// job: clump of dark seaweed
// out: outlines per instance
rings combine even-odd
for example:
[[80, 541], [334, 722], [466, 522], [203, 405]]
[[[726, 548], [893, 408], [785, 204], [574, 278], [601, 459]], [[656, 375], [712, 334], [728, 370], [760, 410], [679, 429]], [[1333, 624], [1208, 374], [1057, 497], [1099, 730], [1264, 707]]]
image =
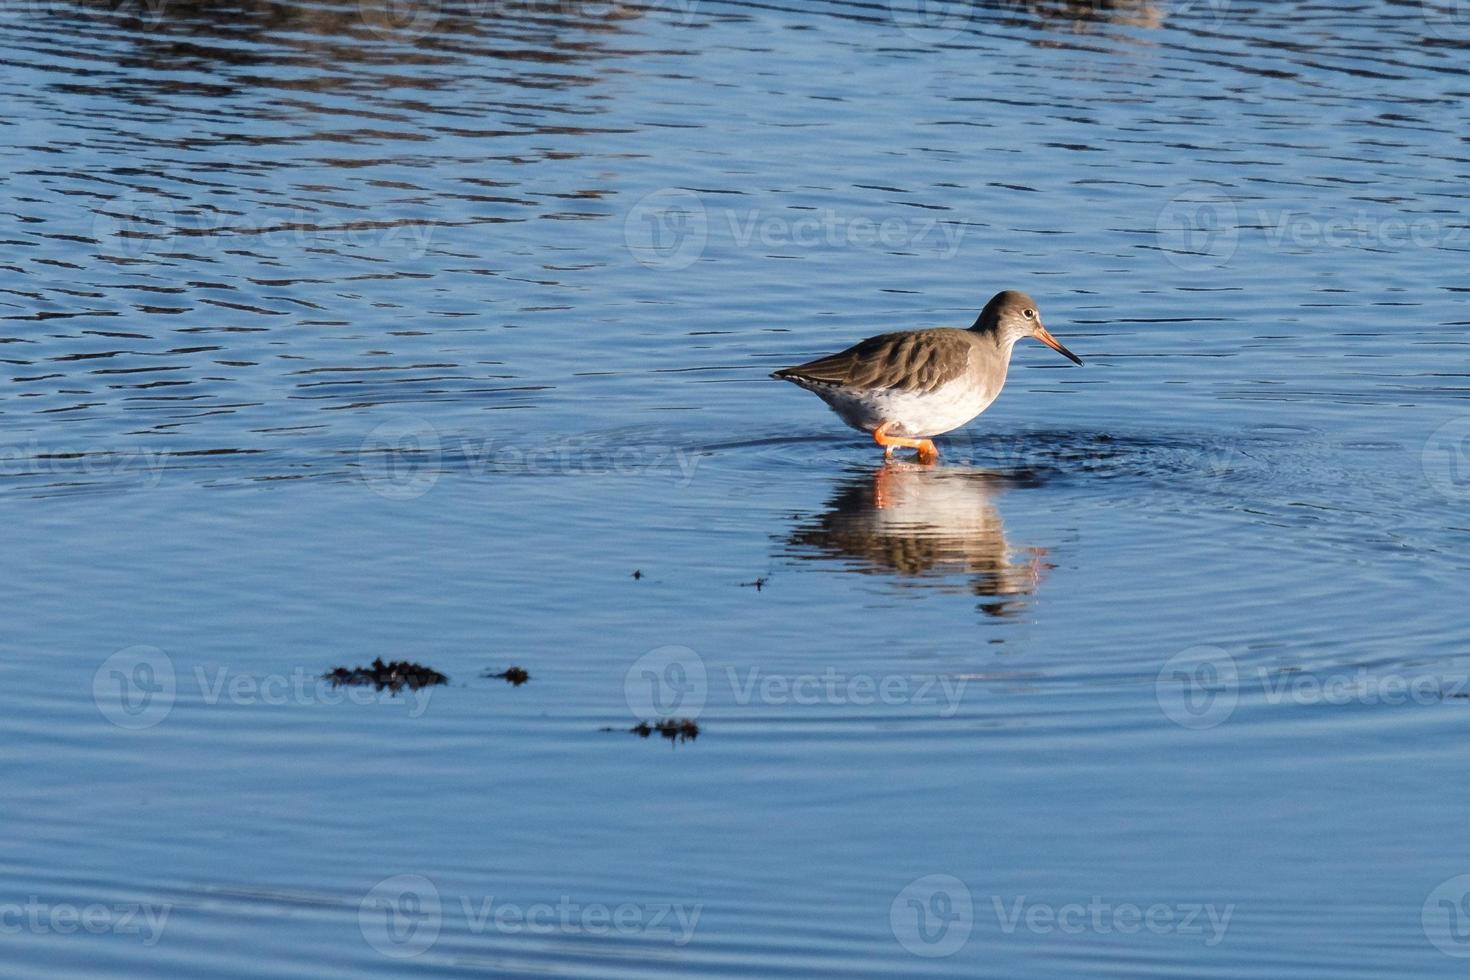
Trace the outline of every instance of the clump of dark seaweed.
[[380, 658], [376, 658], [370, 666], [353, 668], [337, 667], [322, 676], [335, 686], [374, 686], [378, 691], [387, 690], [395, 694], [405, 687], [414, 690], [429, 686], [444, 684], [449, 680], [445, 675], [426, 666], [406, 661], [395, 661], [386, 663]]
[[505, 680], [517, 688], [532, 678], [527, 671], [518, 666], [513, 666], [502, 672], [498, 673], [482, 672], [482, 677]]
[[685, 718], [670, 718], [657, 721], [652, 724], [642, 720], [628, 731], [646, 739], [655, 733], [673, 742], [680, 743], [696, 739], [699, 734], [699, 728], [693, 720]]

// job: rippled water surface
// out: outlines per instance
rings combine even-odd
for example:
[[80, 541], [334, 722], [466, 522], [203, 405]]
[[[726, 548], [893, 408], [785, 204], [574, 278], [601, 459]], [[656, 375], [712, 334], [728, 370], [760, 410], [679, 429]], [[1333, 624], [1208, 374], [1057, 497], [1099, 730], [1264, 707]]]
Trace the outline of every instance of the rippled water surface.
[[[1, 8], [0, 507], [8, 547], [0, 669], [0, 944], [15, 976], [1108, 976], [1313, 977], [1462, 976], [1470, 951], [1467, 587], [1470, 535], [1469, 17], [1452, 3], [764, 3], [128, 4], [12, 0]], [[980, 420], [942, 440], [939, 466], [882, 465], [872, 445], [770, 371], [889, 329], [970, 322], [990, 293], [1025, 288], [1085, 368], [1023, 343], [1002, 397]], [[327, 687], [321, 672], [378, 658], [431, 664], [450, 684], [392, 695]], [[636, 721], [695, 718], [692, 742], [628, 733]], [[514, 665], [531, 674], [521, 687], [490, 676]]]

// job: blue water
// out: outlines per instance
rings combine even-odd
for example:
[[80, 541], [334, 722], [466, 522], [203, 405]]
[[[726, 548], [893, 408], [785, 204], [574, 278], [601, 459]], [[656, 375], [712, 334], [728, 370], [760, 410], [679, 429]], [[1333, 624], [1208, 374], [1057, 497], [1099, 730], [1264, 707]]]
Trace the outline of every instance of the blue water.
[[[1470, 662], [1464, 625], [1470, 492], [1468, 20], [1452, 4], [765, 4], [193, 5], [107, 7], [56, 1], [0, 7], [4, 244], [0, 307], [0, 513], [7, 543], [0, 656], [0, 972], [21, 976], [924, 976], [1459, 977], [1470, 954], [1470, 846], [1463, 838]], [[1005, 393], [983, 418], [942, 440], [939, 466], [883, 465], [873, 445], [770, 371], [892, 328], [968, 322], [994, 290], [1025, 288], [1083, 369], [1032, 343], [1019, 346]], [[378, 657], [425, 662], [450, 684], [396, 694], [330, 688], [319, 675]], [[639, 739], [632, 724], [693, 717], [697, 740]], [[514, 665], [532, 675], [523, 687], [486, 676]]]

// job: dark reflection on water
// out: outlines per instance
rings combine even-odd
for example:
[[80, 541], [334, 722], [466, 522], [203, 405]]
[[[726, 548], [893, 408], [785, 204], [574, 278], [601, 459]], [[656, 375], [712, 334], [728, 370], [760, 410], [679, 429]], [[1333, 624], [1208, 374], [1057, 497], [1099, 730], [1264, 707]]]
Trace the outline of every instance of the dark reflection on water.
[[[1134, 27], [1158, 28], [1164, 24], [1171, 7], [1178, 4], [1161, 3], [1154, 0], [980, 0], [974, 5], [1003, 13], [1009, 12], [1028, 15], [1011, 21], [1011, 23], [1039, 23], [1053, 25], [1064, 25], [1079, 32], [1088, 31], [1098, 24], [1113, 24]], [[1215, 0], [1201, 0], [1200, 7], [1212, 11]]]
[[458, 403], [467, 411], [518, 407], [553, 385], [523, 381], [535, 366], [508, 367], [482, 340], [485, 330], [516, 329], [570, 308], [563, 298], [530, 299], [537, 291], [563, 288], [562, 277], [606, 265], [606, 257], [516, 226], [538, 221], [548, 228], [608, 217], [609, 172], [586, 172], [575, 143], [630, 130], [603, 123], [606, 60], [648, 52], [618, 47], [642, 11], [617, 5], [523, 3], [433, 7], [431, 19], [402, 25], [403, 6], [252, 3], [226, 6], [187, 2], [117, 7], [57, 2], [9, 16], [13, 59], [28, 77], [0, 85], [16, 107], [15, 146], [4, 152], [12, 213], [10, 283], [0, 291], [0, 334], [13, 384], [0, 394], [0, 413], [34, 415], [37, 425], [9, 429], [65, 452], [185, 455], [202, 449], [253, 452], [283, 444], [349, 450], [374, 423], [373, 409], [406, 401]]
[[1016, 478], [990, 471], [894, 462], [840, 483], [821, 514], [794, 527], [786, 538], [786, 555], [797, 559], [836, 561], [857, 572], [895, 576], [902, 585], [963, 578], [970, 593], [983, 598], [979, 607], [988, 615], [1005, 618], [1019, 615], [1042, 577], [1045, 548], [1026, 548], [1027, 561], [1016, 560], [1016, 549], [1008, 542], [996, 497], [1020, 483]]

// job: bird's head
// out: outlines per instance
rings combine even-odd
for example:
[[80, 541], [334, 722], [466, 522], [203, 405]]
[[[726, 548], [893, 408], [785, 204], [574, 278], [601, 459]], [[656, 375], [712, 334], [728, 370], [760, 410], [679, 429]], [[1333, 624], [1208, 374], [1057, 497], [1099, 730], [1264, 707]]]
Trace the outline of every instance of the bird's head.
[[1025, 293], [1017, 290], [1005, 290], [995, 295], [986, 305], [971, 330], [992, 335], [1000, 345], [1008, 350], [1016, 341], [1031, 336], [1081, 366], [1082, 360], [1066, 348], [1044, 327], [1035, 301]]

